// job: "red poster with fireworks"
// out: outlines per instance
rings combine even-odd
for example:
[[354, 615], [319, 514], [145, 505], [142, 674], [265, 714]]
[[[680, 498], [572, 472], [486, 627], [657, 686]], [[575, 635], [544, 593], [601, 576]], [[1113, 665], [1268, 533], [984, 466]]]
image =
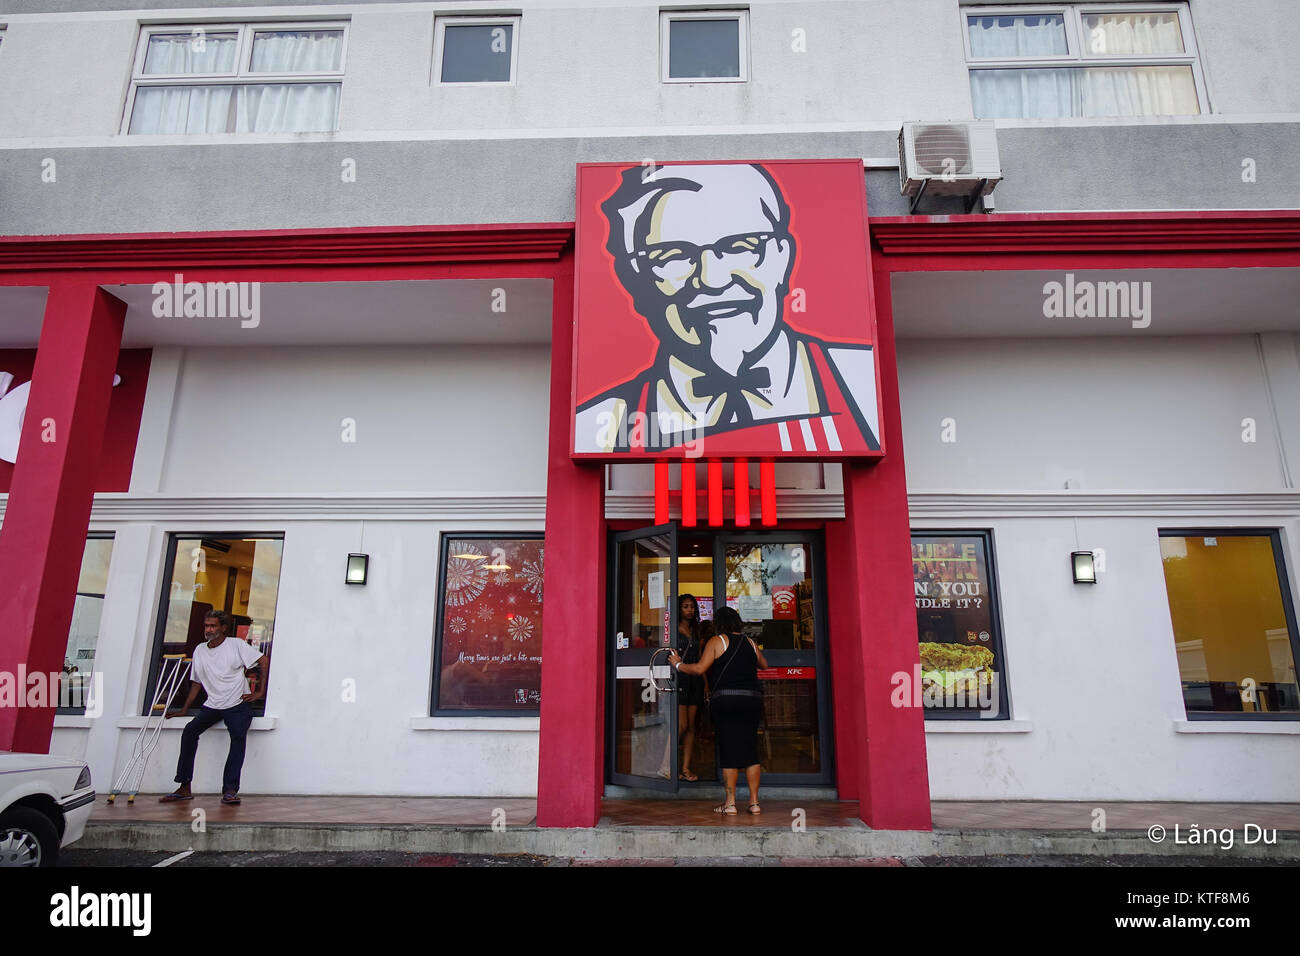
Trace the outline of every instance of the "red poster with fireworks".
[[574, 456], [613, 461], [638, 456], [655, 458], [736, 457], [833, 460], [883, 455], [879, 418], [880, 394], [863, 169], [860, 159], [759, 162], [579, 165], [577, 195], [576, 304], [572, 448]]
[[438, 711], [536, 712], [540, 705], [544, 552], [542, 539], [473, 538], [449, 540], [447, 546], [440, 628], [439, 682], [436, 706]]

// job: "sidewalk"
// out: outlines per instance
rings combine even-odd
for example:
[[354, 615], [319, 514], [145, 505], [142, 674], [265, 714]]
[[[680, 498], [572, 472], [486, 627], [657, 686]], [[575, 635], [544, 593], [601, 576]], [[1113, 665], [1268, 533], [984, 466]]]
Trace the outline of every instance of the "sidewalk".
[[[101, 795], [78, 849], [242, 851], [391, 851], [455, 854], [527, 854], [595, 861], [624, 859], [663, 860], [776, 857], [813, 861], [886, 861], [904, 858], [1037, 855], [1230, 857], [1234, 859], [1300, 860], [1300, 804], [1206, 803], [933, 802], [934, 831], [874, 831], [858, 820], [856, 802], [778, 800], [763, 803], [763, 814], [727, 816], [712, 813], [713, 801], [605, 799], [599, 826], [587, 829], [537, 828], [534, 798], [463, 798], [245, 795], [241, 807], [222, 807], [218, 795], [202, 795], [180, 804], [158, 804], [156, 795], [141, 795], [130, 805], [121, 797], [110, 807]], [[1247, 843], [1247, 824], [1275, 833], [1276, 843]], [[1232, 830], [1232, 848], [1207, 842], [1210, 829], [1222, 845], [1225, 830]], [[1104, 831], [1093, 830], [1097, 808], [1105, 811]], [[1148, 836], [1151, 827], [1164, 827], [1159, 841]]]

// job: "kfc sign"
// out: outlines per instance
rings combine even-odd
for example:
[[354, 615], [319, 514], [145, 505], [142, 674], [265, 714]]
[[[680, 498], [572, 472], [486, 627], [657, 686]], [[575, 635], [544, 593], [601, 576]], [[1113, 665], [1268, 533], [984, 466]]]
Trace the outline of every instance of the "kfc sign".
[[864, 180], [860, 159], [662, 165], [593, 164], [579, 166], [573, 440], [574, 456], [600, 459], [710, 457], [841, 459], [881, 456], [874, 310], [867, 243]]

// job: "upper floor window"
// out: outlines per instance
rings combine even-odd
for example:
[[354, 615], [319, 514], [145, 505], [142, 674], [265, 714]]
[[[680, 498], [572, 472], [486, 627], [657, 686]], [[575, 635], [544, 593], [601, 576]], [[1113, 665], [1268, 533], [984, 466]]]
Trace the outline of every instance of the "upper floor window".
[[1198, 114], [1206, 110], [1206, 99], [1187, 8], [1184, 4], [1120, 5], [1076, 4], [1037, 7], [963, 8], [974, 116], [979, 119], [1141, 116]]
[[434, 62], [436, 81], [443, 84], [514, 83], [517, 61], [517, 36], [520, 17], [510, 17], [441, 17], [437, 19]]
[[148, 27], [141, 33], [128, 103], [127, 133], [133, 134], [178, 134], [336, 131], [346, 36], [346, 24], [314, 24], [205, 25], [197, 27]]
[[661, 13], [661, 79], [665, 82], [744, 81], [748, 79], [748, 52], [747, 11], [711, 11], [667, 12]]

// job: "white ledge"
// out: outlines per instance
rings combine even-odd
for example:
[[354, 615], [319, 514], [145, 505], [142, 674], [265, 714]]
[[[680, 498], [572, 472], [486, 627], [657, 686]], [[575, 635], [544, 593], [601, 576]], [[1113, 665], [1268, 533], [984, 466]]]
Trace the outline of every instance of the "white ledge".
[[[278, 722], [278, 717], [254, 717], [250, 727], [250, 731], [261, 731], [274, 730]], [[142, 716], [130, 716], [117, 719], [118, 728], [133, 729], [144, 728], [147, 718]], [[189, 724], [193, 717], [177, 717], [163, 721], [163, 731], [169, 731], [174, 730], [179, 731]]]
[[1204, 734], [1253, 734], [1300, 735], [1300, 720], [1240, 720], [1224, 721], [1202, 720], [1175, 720], [1174, 725], [1175, 733]]
[[1033, 728], [1032, 722], [1025, 720], [1008, 720], [980, 719], [958, 720], [925, 720], [925, 733], [977, 734], [984, 733], [1030, 733]]
[[84, 729], [92, 727], [96, 718], [83, 715], [61, 714], [55, 714], [54, 729], [69, 728], [77, 728]]
[[441, 716], [420, 716], [410, 718], [411, 729], [418, 731], [469, 731], [540, 732], [540, 717], [515, 717], [501, 716], [479, 717]]

